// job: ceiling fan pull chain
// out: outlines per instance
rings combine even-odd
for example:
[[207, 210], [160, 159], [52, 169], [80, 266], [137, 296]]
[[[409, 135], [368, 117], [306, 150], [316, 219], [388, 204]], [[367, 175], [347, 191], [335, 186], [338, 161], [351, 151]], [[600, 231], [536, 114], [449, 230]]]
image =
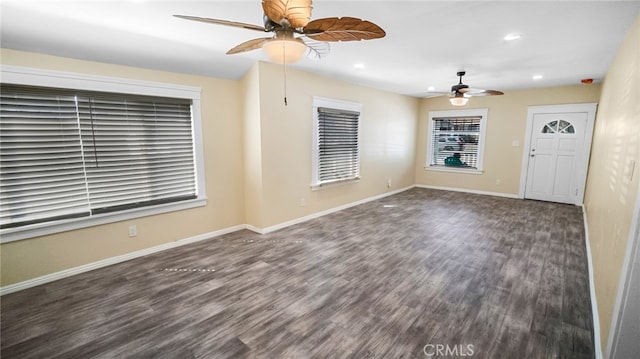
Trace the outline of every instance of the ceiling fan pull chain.
[[283, 64], [282, 62], [283, 68], [283, 74], [284, 100], [284, 105], [287, 106], [287, 85], [286, 66], [286, 47], [283, 42]]

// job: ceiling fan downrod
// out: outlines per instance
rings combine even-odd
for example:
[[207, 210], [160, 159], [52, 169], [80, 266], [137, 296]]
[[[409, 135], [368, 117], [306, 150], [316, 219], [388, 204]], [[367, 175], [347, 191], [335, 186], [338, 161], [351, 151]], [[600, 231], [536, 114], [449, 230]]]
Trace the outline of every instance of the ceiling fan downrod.
[[463, 84], [462, 82], [462, 78], [466, 73], [466, 71], [459, 71], [458, 73], [457, 71], [457, 76], [459, 76], [459, 82], [457, 85], [453, 85], [451, 89], [451, 93], [452, 91], [456, 96], [460, 93], [461, 96], [462, 94], [458, 91], [461, 89], [468, 88], [468, 85]]

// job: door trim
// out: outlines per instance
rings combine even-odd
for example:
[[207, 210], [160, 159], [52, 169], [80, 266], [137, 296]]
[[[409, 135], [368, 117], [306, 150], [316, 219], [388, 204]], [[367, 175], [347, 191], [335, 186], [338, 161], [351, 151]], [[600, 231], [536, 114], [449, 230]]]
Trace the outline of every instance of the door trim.
[[578, 194], [576, 198], [575, 205], [579, 205], [583, 204], [585, 186], [592, 141], [597, 103], [581, 103], [579, 104], [545, 105], [541, 106], [528, 106], [526, 127], [522, 157], [522, 164], [520, 178], [520, 184], [518, 197], [524, 200], [525, 196], [528, 169], [529, 165], [529, 155], [531, 148], [531, 140], [534, 114], [571, 113], [587, 112], [587, 122], [585, 130], [584, 149], [579, 155], [576, 168], [580, 173], [578, 184]]

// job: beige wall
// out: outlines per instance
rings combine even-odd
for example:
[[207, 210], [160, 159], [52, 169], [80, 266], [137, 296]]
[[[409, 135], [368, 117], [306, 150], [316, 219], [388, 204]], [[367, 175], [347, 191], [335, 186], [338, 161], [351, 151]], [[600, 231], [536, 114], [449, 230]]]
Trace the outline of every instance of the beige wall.
[[[208, 206], [67, 232], [2, 244], [0, 248], [1, 254], [1, 285], [3, 286], [115, 256], [198, 235], [238, 225], [244, 224], [244, 202], [242, 154], [241, 90], [240, 82], [96, 63], [3, 49], [0, 53], [2, 64], [134, 79], [201, 87], [202, 114]], [[129, 238], [127, 229], [130, 224], [137, 224], [138, 237]]]
[[[259, 63], [262, 158], [262, 176], [263, 224], [248, 223], [261, 227], [267, 227], [377, 195], [414, 184], [413, 164], [415, 159], [415, 134], [417, 122], [418, 100], [414, 98], [381, 91], [287, 68], [287, 95], [288, 105], [284, 106], [283, 70], [282, 66], [266, 63]], [[361, 182], [324, 188], [318, 191], [311, 191], [313, 102], [315, 96], [362, 103], [361, 126]], [[392, 180], [392, 188], [387, 188], [387, 179]], [[306, 206], [299, 206], [303, 197]]]
[[[418, 112], [418, 99], [393, 94], [289, 69], [287, 73], [288, 106], [283, 106], [282, 67], [265, 63], [256, 64], [239, 82], [105, 64], [2, 49], [2, 64], [202, 87], [202, 114], [208, 205], [204, 207], [142, 218], [7, 243], [0, 246], [1, 264], [1, 285], [5, 286], [48, 274], [166, 243], [243, 224], [264, 228], [350, 203], [414, 184], [415, 140]], [[362, 103], [362, 180], [358, 183], [311, 191], [312, 96], [321, 96]], [[127, 229], [130, 224], [137, 224], [138, 236], [129, 239]], [[390, 189], [386, 186], [388, 178], [393, 182]], [[299, 204], [303, 197], [306, 203], [304, 207]]]
[[[632, 215], [639, 185], [640, 169], [640, 18], [639, 16], [627, 35], [606, 75], [602, 89], [602, 94], [597, 114], [590, 165], [585, 196], [585, 207], [589, 229], [590, 248], [592, 253], [596, 297], [600, 322], [602, 348], [606, 347], [622, 264], [626, 249]], [[636, 161], [633, 180], [629, 180], [629, 161]]]
[[[429, 111], [461, 109], [451, 105], [446, 97], [428, 98], [421, 101], [420, 106], [415, 173], [417, 185], [423, 185], [456, 188], [476, 191], [500, 193], [510, 195], [517, 195], [519, 190], [523, 148], [525, 137], [528, 106], [576, 103], [587, 103], [598, 102], [600, 91], [600, 84], [582, 85], [511, 91], [506, 91], [504, 96], [473, 97], [463, 109], [488, 108], [488, 116], [484, 154], [484, 173], [480, 175], [474, 174], [430, 171], [425, 170]], [[514, 139], [520, 143], [518, 147], [511, 146]]]

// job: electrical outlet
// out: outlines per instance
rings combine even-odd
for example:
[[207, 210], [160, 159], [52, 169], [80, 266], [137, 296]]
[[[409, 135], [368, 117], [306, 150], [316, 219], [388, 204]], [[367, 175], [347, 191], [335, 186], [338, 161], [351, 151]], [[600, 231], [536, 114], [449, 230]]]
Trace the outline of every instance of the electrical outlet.
[[303, 196], [301, 199], [300, 197], [300, 204], [299, 202], [300, 207], [305, 207], [306, 205], [306, 200]]
[[502, 181], [501, 183], [501, 179], [496, 179], [495, 184], [497, 185], [501, 185]]
[[387, 187], [390, 188], [391, 188], [392, 184], [392, 180], [390, 179], [388, 179], [387, 182]]
[[130, 225], [128, 229], [128, 233], [129, 237], [136, 237], [137, 235], [137, 226], [135, 225]]

